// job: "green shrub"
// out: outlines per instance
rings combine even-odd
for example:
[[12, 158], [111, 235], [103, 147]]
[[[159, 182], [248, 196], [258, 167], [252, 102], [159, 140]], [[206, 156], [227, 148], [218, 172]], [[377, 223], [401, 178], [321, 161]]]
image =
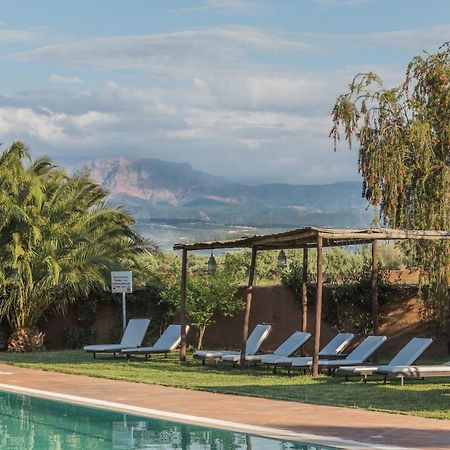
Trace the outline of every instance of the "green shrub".
[[72, 325], [64, 329], [64, 336], [66, 345], [71, 348], [80, 348], [87, 344], [95, 342], [96, 333], [96, 329], [88, 325]]

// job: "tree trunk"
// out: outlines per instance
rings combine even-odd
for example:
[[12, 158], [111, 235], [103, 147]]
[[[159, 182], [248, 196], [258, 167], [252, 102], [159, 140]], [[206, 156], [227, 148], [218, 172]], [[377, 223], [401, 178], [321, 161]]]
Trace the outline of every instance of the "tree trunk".
[[197, 349], [201, 349], [202, 348], [203, 340], [204, 335], [206, 330], [206, 325], [204, 325], [199, 328], [199, 337], [197, 347]]
[[28, 327], [24, 326], [25, 327], [15, 328], [8, 340], [8, 352], [29, 352], [44, 349], [44, 333], [40, 332], [35, 326]]

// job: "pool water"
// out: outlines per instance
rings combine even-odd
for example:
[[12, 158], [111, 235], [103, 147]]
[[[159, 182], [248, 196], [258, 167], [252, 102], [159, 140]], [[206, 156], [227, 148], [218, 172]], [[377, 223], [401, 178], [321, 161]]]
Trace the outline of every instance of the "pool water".
[[16, 449], [51, 450], [80, 449], [96, 450], [109, 449], [164, 449], [199, 450], [209, 449], [216, 450], [256, 450], [277, 449], [328, 450], [332, 448], [295, 442], [282, 441], [240, 433], [190, 425], [93, 408], [67, 403], [0, 391], [0, 449]]

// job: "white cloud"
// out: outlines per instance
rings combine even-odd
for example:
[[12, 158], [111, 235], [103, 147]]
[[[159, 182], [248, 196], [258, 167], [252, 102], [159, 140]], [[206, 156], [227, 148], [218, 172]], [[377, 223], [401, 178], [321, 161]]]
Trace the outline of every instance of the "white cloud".
[[24, 30], [19, 30], [4, 28], [0, 26], [0, 44], [11, 43], [15, 43], [32, 42], [35, 37], [36, 37], [37, 33], [36, 31]]
[[190, 30], [177, 32], [146, 35], [108, 37], [80, 39], [75, 43], [48, 45], [13, 55], [15, 59], [22, 61], [44, 60], [78, 66], [89, 66], [107, 69], [150, 69], [163, 73], [186, 64], [192, 66], [211, 64], [221, 65], [244, 61], [247, 52], [302, 52], [316, 50], [315, 45], [304, 43], [296, 34], [280, 33], [248, 27], [221, 27]]
[[[250, 163], [255, 169], [251, 181], [276, 181], [281, 179], [293, 183], [312, 183], [327, 182], [357, 177], [356, 152], [333, 153], [328, 133], [331, 127], [330, 113], [337, 95], [345, 91], [355, 73], [372, 70], [382, 74], [389, 84], [398, 84], [403, 67], [365, 67], [360, 65], [331, 70], [304, 71], [301, 65], [278, 64], [283, 55], [288, 59], [296, 58], [300, 63], [308, 50], [319, 49], [324, 58], [331, 45], [361, 45], [384, 37], [387, 44], [395, 37], [391, 35], [339, 35], [293, 34], [239, 27], [223, 27], [149, 35], [84, 39], [76, 42], [46, 46], [18, 54], [16, 58], [24, 61], [43, 60], [58, 64], [109, 69], [131, 70], [142, 69], [145, 82], [130, 82], [127, 88], [124, 81], [108, 81], [93, 89], [76, 92], [53, 88], [43, 91], [30, 91], [8, 97], [0, 97], [2, 108], [0, 130], [3, 140], [22, 137], [38, 150], [48, 153], [107, 156], [153, 157], [176, 161], [187, 161], [197, 168], [235, 179], [246, 178]], [[421, 35], [436, 36], [436, 29], [427, 29]]]
[[355, 6], [371, 2], [374, 0], [313, 0], [315, 4], [330, 6]]
[[344, 43], [356, 47], [383, 47], [388, 50], [392, 47], [414, 49], [419, 52], [425, 48], [433, 50], [444, 42], [450, 34], [450, 24], [417, 29], [408, 29], [352, 34], [300, 33], [299, 37], [305, 42], [313, 41], [322, 48], [332, 48], [336, 46], [340, 46]]
[[49, 81], [59, 83], [68, 83], [77, 84], [82, 83], [82, 80], [76, 76], [64, 76], [56, 74], [51, 74], [49, 77]]
[[92, 111], [77, 115], [61, 113], [53, 113], [49, 108], [41, 108], [41, 110], [34, 110], [30, 108], [0, 107], [0, 134], [7, 137], [11, 140], [18, 139], [27, 141], [36, 139], [38, 143], [54, 146], [78, 144], [80, 145], [84, 143], [95, 142], [96, 134], [102, 131], [105, 125], [111, 125], [115, 123], [116, 119], [114, 115]]
[[2, 107], [0, 110], [0, 134], [4, 136], [10, 137], [10, 140], [16, 139], [35, 138], [40, 141], [57, 144], [65, 139], [63, 128], [57, 123], [59, 118], [45, 114], [40, 114], [28, 108], [20, 108]]
[[170, 12], [186, 13], [203, 12], [209, 11], [211, 10], [229, 12], [249, 12], [259, 10], [264, 6], [261, 1], [249, 0], [206, 0], [197, 6], [181, 8], [169, 11]]

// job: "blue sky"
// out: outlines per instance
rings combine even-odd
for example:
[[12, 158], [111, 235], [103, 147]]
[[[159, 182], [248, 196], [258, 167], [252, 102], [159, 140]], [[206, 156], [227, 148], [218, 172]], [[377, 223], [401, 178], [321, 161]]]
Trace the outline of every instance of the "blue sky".
[[183, 1], [133, 0], [128, 1], [108, 0], [67, 2], [44, 0], [2, 0], [0, 15], [0, 141], [6, 145], [14, 139], [24, 140], [36, 154], [45, 153], [64, 161], [97, 157], [152, 157], [174, 161], [187, 161], [195, 167], [235, 181], [262, 182], [321, 183], [357, 179], [357, 154], [343, 149], [334, 154], [328, 135], [331, 109], [338, 94], [344, 92], [355, 73], [372, 70], [380, 74], [388, 86], [398, 84], [409, 60], [424, 49], [434, 50], [450, 38], [450, 0], [296, 0], [191, 0]]

